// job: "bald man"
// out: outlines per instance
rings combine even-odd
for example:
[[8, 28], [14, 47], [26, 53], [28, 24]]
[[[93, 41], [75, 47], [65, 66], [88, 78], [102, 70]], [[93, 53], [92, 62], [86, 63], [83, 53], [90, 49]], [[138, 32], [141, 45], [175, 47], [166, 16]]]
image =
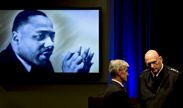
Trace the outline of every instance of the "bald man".
[[167, 66], [163, 64], [163, 60], [162, 56], [159, 56], [158, 52], [154, 50], [149, 50], [145, 55], [145, 62], [148, 68], [142, 72], [139, 78], [138, 90], [137, 103], [137, 107], [140, 108], [157, 108], [180, 107], [181, 103], [182, 104], [179, 99], [181, 97], [182, 99], [182, 87], [180, 86], [183, 86], [182, 81], [182, 72], [178, 71], [178, 70], [171, 67]]

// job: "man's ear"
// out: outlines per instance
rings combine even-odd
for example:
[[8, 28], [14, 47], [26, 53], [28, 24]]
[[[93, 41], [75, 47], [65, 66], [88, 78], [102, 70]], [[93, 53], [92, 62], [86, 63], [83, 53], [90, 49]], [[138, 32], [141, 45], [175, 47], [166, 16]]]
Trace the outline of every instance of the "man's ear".
[[163, 60], [162, 56], [159, 56], [159, 58], [161, 61], [162, 63], [163, 61]]
[[120, 75], [120, 71], [118, 67], [117, 71], [117, 75]]
[[19, 40], [20, 38], [19, 34], [15, 31], [13, 31], [12, 36], [13, 43], [14, 42], [17, 44], [19, 44]]

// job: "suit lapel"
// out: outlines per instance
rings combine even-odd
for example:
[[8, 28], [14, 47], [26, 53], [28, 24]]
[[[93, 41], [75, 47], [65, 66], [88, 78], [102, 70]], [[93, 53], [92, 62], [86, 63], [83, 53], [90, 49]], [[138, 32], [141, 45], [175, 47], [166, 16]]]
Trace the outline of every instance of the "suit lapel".
[[163, 85], [167, 78], [168, 78], [169, 74], [165, 65], [163, 70], [162, 70], [164, 73], [163, 78], [158, 88], [156, 93], [158, 93], [160, 89], [160, 87], [161, 89]]
[[147, 87], [149, 90], [153, 92], [153, 79], [152, 81], [153, 77], [151, 72], [149, 72], [149, 76], [147, 77], [148, 79], [146, 81]]

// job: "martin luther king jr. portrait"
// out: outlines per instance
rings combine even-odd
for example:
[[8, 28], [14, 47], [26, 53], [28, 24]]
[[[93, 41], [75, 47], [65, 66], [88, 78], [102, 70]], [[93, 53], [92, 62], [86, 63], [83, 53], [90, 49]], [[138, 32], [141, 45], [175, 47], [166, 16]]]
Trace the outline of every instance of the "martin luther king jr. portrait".
[[[38, 10], [21, 10], [14, 12], [14, 16], [13, 21], [7, 16], [12, 14], [13, 10], [8, 10], [9, 13], [4, 13], [7, 11], [0, 11], [0, 14], [5, 14], [1, 20], [6, 20], [5, 22], [1, 21], [0, 28], [1, 28], [0, 33], [0, 38], [1, 43], [5, 43], [0, 45], [0, 65], [1, 73], [40, 73], [44, 72], [45, 73], [63, 72], [64, 73], [74, 73], [85, 72], [87, 73], [92, 72], [96, 72], [96, 70], [91, 71], [91, 67], [94, 66], [94, 70], [95, 68], [93, 60], [94, 52], [90, 50], [92, 46], [87, 46], [87, 48], [85, 44], [85, 48], [82, 53], [83, 45], [75, 44], [73, 40], [77, 40], [79, 38], [74, 38], [68, 33], [68, 36], [63, 36], [63, 32], [69, 32], [69, 27], [66, 28], [64, 24], [66, 21], [60, 21], [60, 17], [64, 16], [64, 12], [63, 15], [58, 18], [53, 22], [52, 21], [47, 14], [42, 11]], [[11, 23], [11, 30], [7, 36], [7, 26], [7, 22]], [[50, 12], [49, 16], [50, 15], [54, 14], [54, 12]], [[58, 22], [63, 22], [59, 24]], [[73, 21], [69, 23], [74, 23]], [[72, 30], [72, 25], [70, 27]], [[81, 43], [80, 41], [76, 43]], [[88, 36], [88, 38], [92, 36]], [[67, 39], [63, 38], [67, 37]], [[62, 24], [62, 26], [59, 25]]]

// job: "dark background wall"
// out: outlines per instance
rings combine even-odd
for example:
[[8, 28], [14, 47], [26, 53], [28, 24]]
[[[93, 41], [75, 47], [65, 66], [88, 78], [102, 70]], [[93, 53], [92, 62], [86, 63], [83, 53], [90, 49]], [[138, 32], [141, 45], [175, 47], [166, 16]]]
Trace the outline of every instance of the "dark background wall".
[[183, 8], [180, 1], [165, 0], [159, 1], [161, 0], [152, 0], [151, 7], [152, 12], [151, 13], [151, 49], [154, 49], [158, 51], [159, 53], [163, 58], [163, 63], [173, 67], [183, 72], [183, 56], [182, 50], [183, 52], [182, 41], [182, 18], [183, 18], [181, 14], [183, 9]]
[[98, 81], [89, 83], [79, 84], [64, 84], [42, 85], [31, 85], [13, 86], [5, 87], [1, 85], [0, 86], [0, 108], [74, 108], [87, 108], [88, 106], [88, 98], [92, 96], [92, 97], [96, 97], [104, 92], [106, 88], [108, 85], [108, 69], [107, 71], [108, 65], [108, 11], [108, 0], [48, 0], [50, 1], [42, 0], [34, 0], [32, 1], [14, 1], [12, 2], [6, 1], [2, 3], [1, 2], [1, 6], [9, 9], [22, 9], [26, 8], [31, 9], [40, 9], [44, 8], [49, 9], [53, 8], [72, 7], [101, 7], [102, 9], [102, 48], [100, 49], [102, 53], [102, 59], [103, 61], [101, 62], [102, 66], [101, 65], [102, 71], [102, 78]]

